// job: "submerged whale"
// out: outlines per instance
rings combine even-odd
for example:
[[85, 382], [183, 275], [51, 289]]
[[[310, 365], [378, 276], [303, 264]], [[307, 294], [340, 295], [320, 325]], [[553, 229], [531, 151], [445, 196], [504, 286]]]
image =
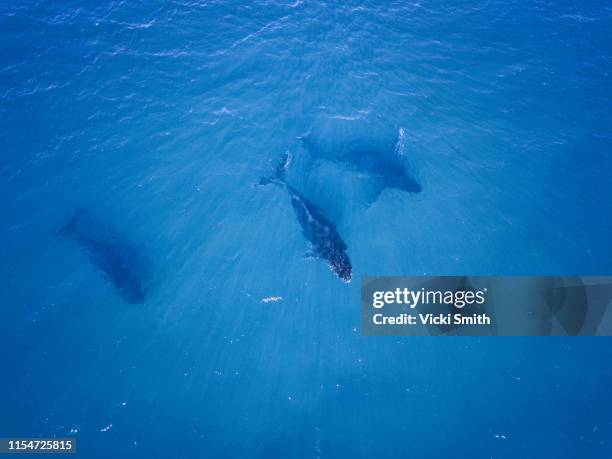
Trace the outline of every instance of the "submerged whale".
[[259, 180], [262, 185], [273, 183], [283, 186], [290, 196], [291, 202], [304, 236], [312, 245], [314, 254], [326, 261], [330, 268], [338, 278], [347, 283], [352, 280], [352, 265], [346, 252], [347, 247], [334, 226], [321, 209], [298, 192], [286, 182], [286, 172], [291, 158], [289, 154], [284, 154], [272, 177], [266, 177]]
[[332, 148], [324, 146], [324, 142], [318, 142], [310, 133], [299, 138], [312, 158], [342, 163], [350, 169], [368, 174], [378, 182], [379, 193], [386, 188], [395, 188], [411, 193], [419, 193], [422, 189], [417, 180], [407, 170], [402, 153], [404, 141], [404, 130], [400, 128], [395, 144], [373, 141], [366, 138], [358, 138], [336, 145]]
[[119, 295], [126, 301], [132, 304], [143, 304], [147, 298], [148, 286], [151, 276], [150, 265], [147, 259], [131, 245], [117, 236], [104, 230], [83, 211], [77, 211], [59, 231], [59, 235], [73, 241], [80, 246], [96, 269], [100, 271], [104, 278], [111, 282]]

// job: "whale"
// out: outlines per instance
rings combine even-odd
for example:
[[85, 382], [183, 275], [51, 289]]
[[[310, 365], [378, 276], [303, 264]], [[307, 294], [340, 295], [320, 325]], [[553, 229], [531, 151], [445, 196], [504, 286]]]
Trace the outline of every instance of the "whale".
[[364, 137], [358, 137], [338, 143], [334, 142], [320, 141], [310, 133], [306, 133], [298, 138], [313, 160], [325, 160], [340, 163], [350, 170], [366, 174], [375, 180], [378, 195], [385, 189], [398, 189], [410, 193], [419, 193], [423, 190], [416, 178], [408, 171], [403, 154], [405, 131], [400, 127], [395, 143], [375, 141]]
[[75, 212], [58, 232], [58, 235], [72, 241], [82, 249], [93, 266], [98, 270], [102, 277], [112, 284], [116, 293], [128, 303], [137, 305], [145, 303], [148, 297], [151, 272], [149, 260], [138, 250], [134, 246], [117, 235], [105, 229], [84, 211], [80, 210]]
[[297, 219], [301, 227], [303, 236], [312, 244], [312, 254], [325, 261], [333, 273], [343, 282], [348, 283], [352, 280], [352, 265], [347, 253], [347, 246], [332, 223], [321, 208], [309, 200], [286, 182], [286, 173], [292, 157], [286, 152], [282, 157], [272, 176], [260, 178], [260, 185], [275, 184], [284, 188], [288, 194]]

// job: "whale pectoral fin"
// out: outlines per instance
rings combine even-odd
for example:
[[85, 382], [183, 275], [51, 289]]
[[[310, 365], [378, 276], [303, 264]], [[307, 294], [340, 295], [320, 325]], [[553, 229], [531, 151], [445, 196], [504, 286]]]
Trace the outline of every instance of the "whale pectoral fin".
[[303, 258], [307, 260], [312, 260], [317, 258], [317, 255], [315, 250], [312, 244], [309, 243], [309, 245], [307, 249], [305, 251], [303, 255]]

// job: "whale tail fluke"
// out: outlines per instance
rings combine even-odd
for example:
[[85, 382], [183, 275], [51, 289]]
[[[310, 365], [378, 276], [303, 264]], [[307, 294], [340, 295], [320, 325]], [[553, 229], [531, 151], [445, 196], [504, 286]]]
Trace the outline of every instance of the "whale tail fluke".
[[289, 152], [285, 152], [281, 157], [280, 161], [276, 167], [273, 174], [269, 176], [262, 177], [259, 182], [260, 185], [266, 185], [272, 183], [285, 183], [286, 177], [286, 173], [291, 161], [291, 156]]
[[77, 228], [82, 218], [86, 213], [86, 211], [82, 209], [78, 209], [72, 213], [72, 214], [64, 225], [55, 232], [56, 236], [67, 237], [71, 237], [77, 232]]

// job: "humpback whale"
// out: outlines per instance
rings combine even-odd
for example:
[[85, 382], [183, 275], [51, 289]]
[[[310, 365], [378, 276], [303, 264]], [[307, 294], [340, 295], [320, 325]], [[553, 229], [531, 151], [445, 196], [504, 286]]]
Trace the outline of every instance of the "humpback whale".
[[395, 188], [411, 193], [419, 193], [422, 189], [420, 184], [408, 171], [404, 163], [402, 156], [404, 141], [404, 130], [400, 129], [395, 143], [387, 142], [377, 142], [364, 138], [354, 138], [348, 141], [337, 144], [330, 148], [325, 142], [320, 142], [309, 133], [300, 138], [305, 148], [313, 159], [321, 159], [341, 163], [353, 170], [365, 173], [375, 179], [378, 183], [379, 192], [386, 188]]
[[132, 304], [143, 304], [147, 297], [147, 285], [150, 278], [150, 265], [148, 261], [141, 253], [128, 243], [117, 236], [103, 230], [83, 211], [77, 211], [59, 231], [59, 235], [73, 241], [80, 246], [96, 269], [100, 271], [104, 278], [112, 283], [117, 293], [126, 301]]
[[272, 183], [280, 185], [286, 189], [291, 199], [291, 203], [305, 238], [312, 244], [314, 255], [325, 260], [330, 268], [340, 280], [346, 283], [350, 282], [352, 277], [352, 268], [350, 260], [346, 252], [347, 247], [334, 226], [321, 209], [302, 195], [286, 182], [286, 172], [291, 159], [290, 155], [286, 153], [271, 177], [265, 177], [260, 180], [261, 185]]

